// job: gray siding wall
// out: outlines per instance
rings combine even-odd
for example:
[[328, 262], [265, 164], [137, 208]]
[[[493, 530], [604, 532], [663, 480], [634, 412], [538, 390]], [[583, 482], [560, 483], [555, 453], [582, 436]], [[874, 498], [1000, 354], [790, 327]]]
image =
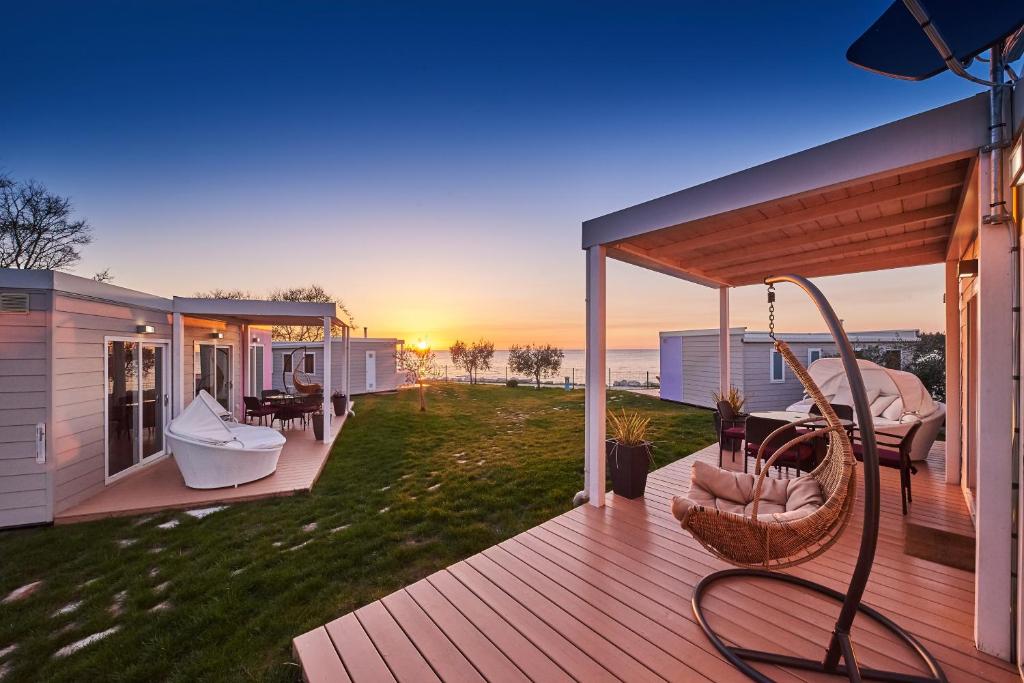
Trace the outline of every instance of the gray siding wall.
[[[784, 370], [784, 383], [772, 383], [770, 377], [770, 358], [773, 345], [769, 343], [748, 342], [743, 344], [745, 411], [749, 412], [778, 410], [782, 410], [801, 399], [804, 392], [802, 385], [787, 366]], [[789, 346], [802, 364], [807, 365], [808, 351], [813, 348], [819, 348], [825, 356], [836, 355], [836, 346], [832, 343], [804, 343], [790, 342]]]
[[52, 300], [50, 292], [4, 289], [29, 293], [29, 314], [0, 314], [0, 528], [20, 525], [46, 522], [52, 520], [52, 507], [50, 465], [36, 463], [36, 424], [49, 422], [48, 408], [51, 389], [51, 375], [49, 369], [49, 312]]
[[[53, 440], [52, 459], [55, 467], [54, 506], [57, 513], [67, 509], [99, 492], [104, 486], [105, 452], [106, 447], [104, 429], [106, 390], [103, 381], [106, 354], [105, 337], [110, 336], [133, 337], [152, 340], [172, 338], [169, 313], [123, 305], [96, 301], [57, 293], [54, 298], [53, 325], [53, 424], [51, 430]], [[156, 333], [138, 336], [135, 327], [139, 324], [153, 325]]]
[[[352, 362], [350, 366], [352, 395], [366, 394], [366, 351], [371, 350], [376, 351], [376, 366], [377, 392], [396, 390], [401, 383], [397, 373], [395, 356], [396, 346], [393, 342], [381, 341], [364, 341], [360, 339], [351, 339]], [[284, 378], [286, 384], [282, 384], [283, 357], [294, 351], [294, 347], [273, 347], [273, 388], [288, 391], [293, 390], [290, 374]], [[332, 344], [332, 391], [341, 391], [344, 379], [345, 357], [342, 342], [337, 341]], [[311, 346], [306, 351], [315, 355], [315, 370], [312, 376], [319, 383], [323, 383], [323, 351], [321, 346]], [[301, 352], [295, 355], [295, 363], [301, 363]]]
[[[688, 335], [683, 337], [682, 361], [683, 365], [682, 378], [683, 385], [682, 398], [684, 403], [711, 408], [716, 407], [711, 394], [719, 390], [719, 334]], [[742, 391], [745, 387], [746, 375], [744, 366], [742, 333], [734, 333], [730, 339], [730, 366], [731, 384]]]

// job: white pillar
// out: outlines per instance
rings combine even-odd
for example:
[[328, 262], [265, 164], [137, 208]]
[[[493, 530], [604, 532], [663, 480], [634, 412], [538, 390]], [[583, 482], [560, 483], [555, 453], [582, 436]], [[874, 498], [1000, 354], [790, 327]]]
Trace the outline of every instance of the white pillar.
[[331, 328], [332, 320], [331, 316], [324, 316], [323, 329], [323, 352], [322, 356], [323, 368], [323, 442], [327, 444], [331, 444], [331, 419], [332, 415], [331, 404], [332, 385], [331, 380], [331, 363], [332, 349]]
[[719, 288], [720, 298], [720, 337], [719, 341], [720, 365], [720, 391], [723, 396], [727, 396], [731, 385], [731, 379], [730, 375], [731, 367], [730, 307], [729, 288], [725, 286]]
[[586, 262], [586, 324], [585, 449], [585, 490], [591, 505], [601, 508], [605, 503], [606, 380], [606, 249], [602, 246], [594, 246], [587, 249]]
[[945, 268], [945, 399], [946, 406], [945, 429], [945, 480], [947, 484], [958, 485], [960, 481], [961, 467], [961, 369], [959, 286], [958, 261], [946, 261]]
[[173, 312], [172, 318], [172, 417], [176, 417], [184, 410], [185, 372], [184, 360], [185, 356], [184, 341], [184, 328], [182, 314], [178, 312]]
[[[1011, 653], [1011, 521], [1012, 479], [1011, 429], [1012, 358], [1011, 353], [1011, 242], [1005, 225], [984, 225], [979, 217], [978, 244], [979, 248], [978, 301], [978, 403], [976, 505], [975, 640], [980, 650], [1007, 660]], [[988, 213], [989, 180], [987, 164], [982, 164], [979, 171], [980, 214]]]

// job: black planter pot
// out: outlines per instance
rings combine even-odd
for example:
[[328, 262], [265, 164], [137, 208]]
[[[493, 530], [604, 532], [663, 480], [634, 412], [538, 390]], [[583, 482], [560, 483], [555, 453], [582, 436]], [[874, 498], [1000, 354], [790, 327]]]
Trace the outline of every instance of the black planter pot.
[[341, 395], [332, 395], [332, 401], [334, 413], [335, 416], [343, 416], [347, 409], [347, 396], [343, 394]]
[[646, 443], [635, 446], [624, 446], [613, 440], [608, 440], [606, 444], [606, 466], [612, 481], [612, 488], [615, 494], [627, 498], [634, 499], [644, 496], [650, 459], [650, 444]]
[[313, 428], [314, 436], [317, 441], [322, 441], [324, 433], [324, 415], [321, 413], [315, 413], [310, 416]]

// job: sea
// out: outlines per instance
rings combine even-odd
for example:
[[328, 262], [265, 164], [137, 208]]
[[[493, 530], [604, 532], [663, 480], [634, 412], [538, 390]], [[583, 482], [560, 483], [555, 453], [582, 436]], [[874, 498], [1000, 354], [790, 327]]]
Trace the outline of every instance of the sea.
[[[607, 354], [607, 366], [611, 384], [631, 386], [644, 385], [657, 386], [659, 371], [659, 349], [608, 349]], [[584, 349], [565, 349], [561, 371], [556, 376], [547, 378], [548, 382], [561, 384], [567, 376], [573, 384], [583, 384], [586, 366]], [[508, 350], [495, 350], [490, 370], [479, 372], [479, 378], [491, 381], [503, 381], [507, 378], [527, 379], [507, 371]], [[452, 365], [449, 353], [445, 350], [436, 352], [439, 375], [444, 376], [451, 380], [465, 380], [465, 372], [456, 368]]]

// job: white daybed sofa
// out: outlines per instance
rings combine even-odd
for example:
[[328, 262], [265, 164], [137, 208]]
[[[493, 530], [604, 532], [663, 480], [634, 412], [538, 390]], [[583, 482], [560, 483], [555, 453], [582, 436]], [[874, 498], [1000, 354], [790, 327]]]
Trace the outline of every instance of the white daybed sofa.
[[279, 456], [287, 439], [275, 429], [237, 423], [223, 407], [205, 391], [201, 391], [194, 400], [166, 428], [165, 432], [176, 463], [188, 488], [207, 489], [235, 486], [266, 477], [276, 470]]
[[[871, 406], [871, 418], [876, 430], [887, 434], [902, 435], [918, 420], [922, 423], [914, 439], [911, 450], [911, 461], [924, 461], [944, 422], [945, 412], [944, 403], [934, 401], [918, 377], [908, 372], [888, 369], [866, 360], [858, 360]], [[832, 404], [854, 405], [848, 381], [840, 358], [822, 358], [808, 366], [808, 372]], [[798, 412], [807, 412], [813, 402], [805, 396], [803, 400], [790, 406], [788, 410]], [[855, 419], [859, 422], [861, 417], [856, 414]]]

